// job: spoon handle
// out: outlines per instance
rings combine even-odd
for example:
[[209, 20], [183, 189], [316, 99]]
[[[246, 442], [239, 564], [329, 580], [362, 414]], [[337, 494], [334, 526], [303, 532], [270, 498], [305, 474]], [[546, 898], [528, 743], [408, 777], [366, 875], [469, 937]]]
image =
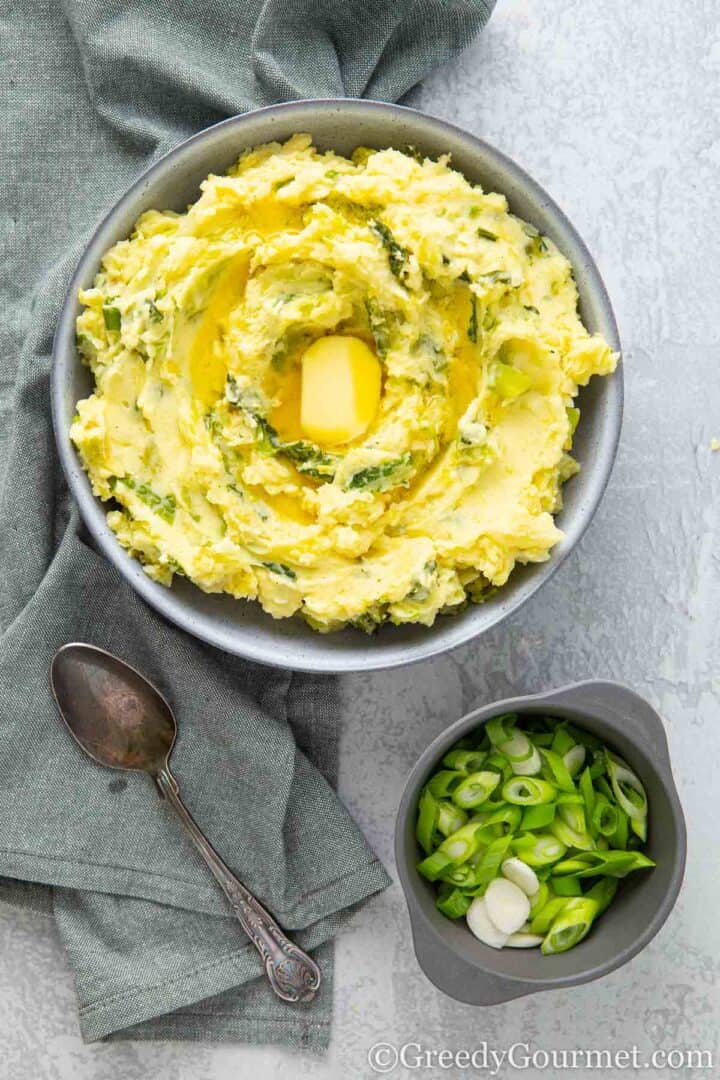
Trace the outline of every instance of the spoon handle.
[[223, 890], [244, 930], [262, 957], [266, 973], [274, 992], [282, 999], [289, 1002], [310, 1001], [315, 995], [321, 980], [321, 973], [316, 963], [287, 937], [274, 919], [228, 868], [200, 829], [181, 799], [177, 782], [166, 765], [154, 778], [162, 794], [175, 811], [189, 836]]

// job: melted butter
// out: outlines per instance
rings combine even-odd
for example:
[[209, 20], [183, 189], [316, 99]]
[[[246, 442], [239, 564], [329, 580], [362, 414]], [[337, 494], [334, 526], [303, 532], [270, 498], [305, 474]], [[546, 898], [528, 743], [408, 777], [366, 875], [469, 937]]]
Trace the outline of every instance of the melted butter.
[[463, 348], [453, 360], [450, 365], [449, 372], [449, 390], [454, 416], [451, 425], [453, 432], [456, 426], [456, 422], [465, 412], [471, 401], [478, 395], [478, 376], [479, 366], [476, 358], [469, 355], [470, 349]]
[[194, 396], [205, 407], [211, 406], [223, 394], [227, 375], [227, 368], [222, 355], [221, 343], [234, 302], [243, 295], [247, 272], [245, 260], [234, 262], [228, 267], [216, 285], [190, 345], [188, 360], [188, 368]]
[[277, 376], [273, 381], [270, 391], [270, 396], [278, 402], [269, 417], [270, 422], [284, 441], [293, 441], [301, 439], [303, 435], [300, 423], [300, 411], [302, 376], [301, 368], [299, 363], [295, 363]]
[[280, 518], [284, 518], [303, 525], [309, 525], [314, 523], [313, 517], [304, 511], [299, 501], [296, 497], [284, 494], [280, 494], [269, 496], [264, 493], [264, 500]]

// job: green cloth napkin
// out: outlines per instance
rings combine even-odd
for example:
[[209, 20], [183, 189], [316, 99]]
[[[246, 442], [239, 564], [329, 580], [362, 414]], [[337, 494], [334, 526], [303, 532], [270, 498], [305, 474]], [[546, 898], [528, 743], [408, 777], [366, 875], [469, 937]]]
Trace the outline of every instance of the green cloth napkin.
[[[467, 43], [489, 16], [493, 0], [64, 0], [21, 0], [4, 8], [0, 48], [3, 180], [0, 201], [3, 270], [0, 321], [0, 898], [52, 913], [75, 974], [83, 1038], [208, 1038], [321, 1047], [327, 1045], [332, 1001], [331, 939], [358, 903], [387, 884], [388, 877], [330, 787], [336, 776], [338, 703], [333, 680], [264, 670], [214, 650], [168, 625], [133, 593], [84, 538], [55, 456], [50, 419], [48, 378], [53, 330], [71, 271], [94, 224], [149, 162], [186, 136], [228, 115], [288, 98], [344, 95], [396, 99]], [[172, 763], [188, 805], [224, 858], [303, 946], [314, 950], [324, 972], [323, 990], [309, 1007], [288, 1006], [275, 998], [261, 975], [260, 961], [229, 911], [222, 895], [146, 777], [107, 771], [82, 755], [56, 716], [48, 689], [48, 665], [55, 647], [71, 639], [88, 640], [118, 653], [149, 675], [176, 708], [180, 732]]]

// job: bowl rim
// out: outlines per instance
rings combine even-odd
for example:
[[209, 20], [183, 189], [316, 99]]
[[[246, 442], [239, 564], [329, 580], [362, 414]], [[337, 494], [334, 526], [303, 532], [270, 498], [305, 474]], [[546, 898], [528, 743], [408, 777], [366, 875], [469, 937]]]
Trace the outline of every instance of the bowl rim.
[[64, 296], [53, 339], [51, 377], [51, 413], [55, 439], [63, 471], [82, 519], [100, 550], [130, 586], [162, 616], [199, 639], [226, 652], [273, 667], [317, 673], [341, 673], [395, 668], [439, 655], [468, 642], [491, 629], [525, 604], [554, 574], [587, 530], [607, 487], [617, 453], [622, 423], [624, 398], [622, 357], [612, 377], [614, 400], [606, 418], [604, 465], [590, 494], [573, 516], [573, 525], [545, 562], [532, 566], [533, 575], [499, 605], [492, 620], [479, 628], [470, 617], [449, 627], [436, 621], [419, 641], [389, 649], [326, 651], [321, 655], [313, 654], [310, 661], [302, 657], [302, 645], [278, 637], [276, 648], [271, 651], [263, 642], [256, 646], [250, 629], [237, 633], [214, 627], [212, 616], [193, 612], [174, 591], [160, 586], [146, 575], [141, 565], [119, 543], [105, 522], [106, 509], [92, 492], [73, 445], [63, 414], [63, 384], [72, 363], [70, 342], [74, 342], [76, 295], [90, 265], [96, 262], [96, 241], [144, 189], [150, 180], [167, 171], [178, 158], [219, 131], [237, 128], [258, 117], [305, 112], [309, 109], [410, 116], [426, 130], [438, 135], [449, 131], [505, 170], [567, 232], [582, 259], [586, 289], [594, 298], [607, 325], [606, 335], [613, 350], [621, 354], [619, 332], [608, 292], [586, 244], [563, 211], [538, 182], [504, 152], [458, 125], [408, 106], [359, 98], [302, 99], [271, 105], [229, 117], [188, 137], [147, 167], [95, 226], [88, 238]]
[[[397, 871], [410, 917], [417, 957], [422, 966], [422, 946], [418, 947], [416, 934], [438, 946], [452, 959], [474, 971], [480, 980], [484, 976], [507, 988], [505, 994], [487, 1005], [530, 993], [582, 984], [610, 973], [625, 964], [645, 948], [661, 929], [676, 903], [684, 878], [687, 854], [687, 832], [684, 814], [674, 779], [663, 721], [654, 706], [634, 690], [614, 680], [588, 679], [541, 691], [504, 698], [475, 708], [451, 723], [434, 738], [416, 760], [405, 781], [397, 810], [394, 834], [394, 852]], [[584, 721], [592, 712], [591, 705], [582, 703], [583, 698], [606, 695], [611, 702], [598, 718], [614, 732], [607, 741], [612, 742], [615, 732], [627, 739], [662, 785], [668, 800], [674, 828], [671, 852], [672, 868], [666, 892], [646, 926], [631, 942], [601, 962], [575, 972], [538, 976], [496, 971], [460, 954], [440, 933], [416, 898], [417, 885], [423, 883], [405, 856], [405, 842], [408, 825], [414, 814], [420, 789], [430, 770], [438, 764], [449, 746], [464, 734], [502, 713], [547, 708], [550, 713], [556, 708], [577, 715], [577, 726], [582, 728]], [[636, 726], [633, 731], [622, 725], [622, 712], [613, 713], [612, 700], [617, 695], [628, 710], [640, 709], [645, 719], [651, 720], [653, 739], [646, 744]]]

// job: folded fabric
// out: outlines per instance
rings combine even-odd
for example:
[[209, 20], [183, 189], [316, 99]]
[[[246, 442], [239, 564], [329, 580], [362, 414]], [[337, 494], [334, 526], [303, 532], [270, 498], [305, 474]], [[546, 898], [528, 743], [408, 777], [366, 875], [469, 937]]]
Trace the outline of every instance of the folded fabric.
[[[337, 763], [338, 703], [334, 680], [262, 669], [209, 648], [167, 624], [135, 595], [84, 538], [57, 463], [50, 421], [48, 379], [52, 334], [71, 270], [93, 225], [145, 165], [180, 139], [228, 115], [290, 97], [350, 95], [396, 99], [466, 43], [488, 18], [492, 3], [479, 0], [385, 2], [329, 0], [210, 0], [202, 5], [183, 0], [22, 0], [5, 12], [0, 54], [8, 86], [0, 107], [4, 109], [2, 228], [5, 243], [0, 332], [0, 899], [53, 914], [75, 976], [83, 1038], [213, 1038], [321, 1047], [327, 1044], [331, 1011], [331, 939], [358, 903], [387, 884], [388, 877], [332, 790]], [[210, 875], [146, 776], [107, 771], [84, 756], [56, 716], [47, 681], [53, 651], [67, 640], [86, 640], [116, 652], [146, 674], [172, 702], [180, 729], [172, 763], [186, 803], [222, 856], [303, 947], [313, 950], [324, 972], [323, 988], [311, 1005], [291, 1006], [276, 999], [262, 975], [261, 963]]]

